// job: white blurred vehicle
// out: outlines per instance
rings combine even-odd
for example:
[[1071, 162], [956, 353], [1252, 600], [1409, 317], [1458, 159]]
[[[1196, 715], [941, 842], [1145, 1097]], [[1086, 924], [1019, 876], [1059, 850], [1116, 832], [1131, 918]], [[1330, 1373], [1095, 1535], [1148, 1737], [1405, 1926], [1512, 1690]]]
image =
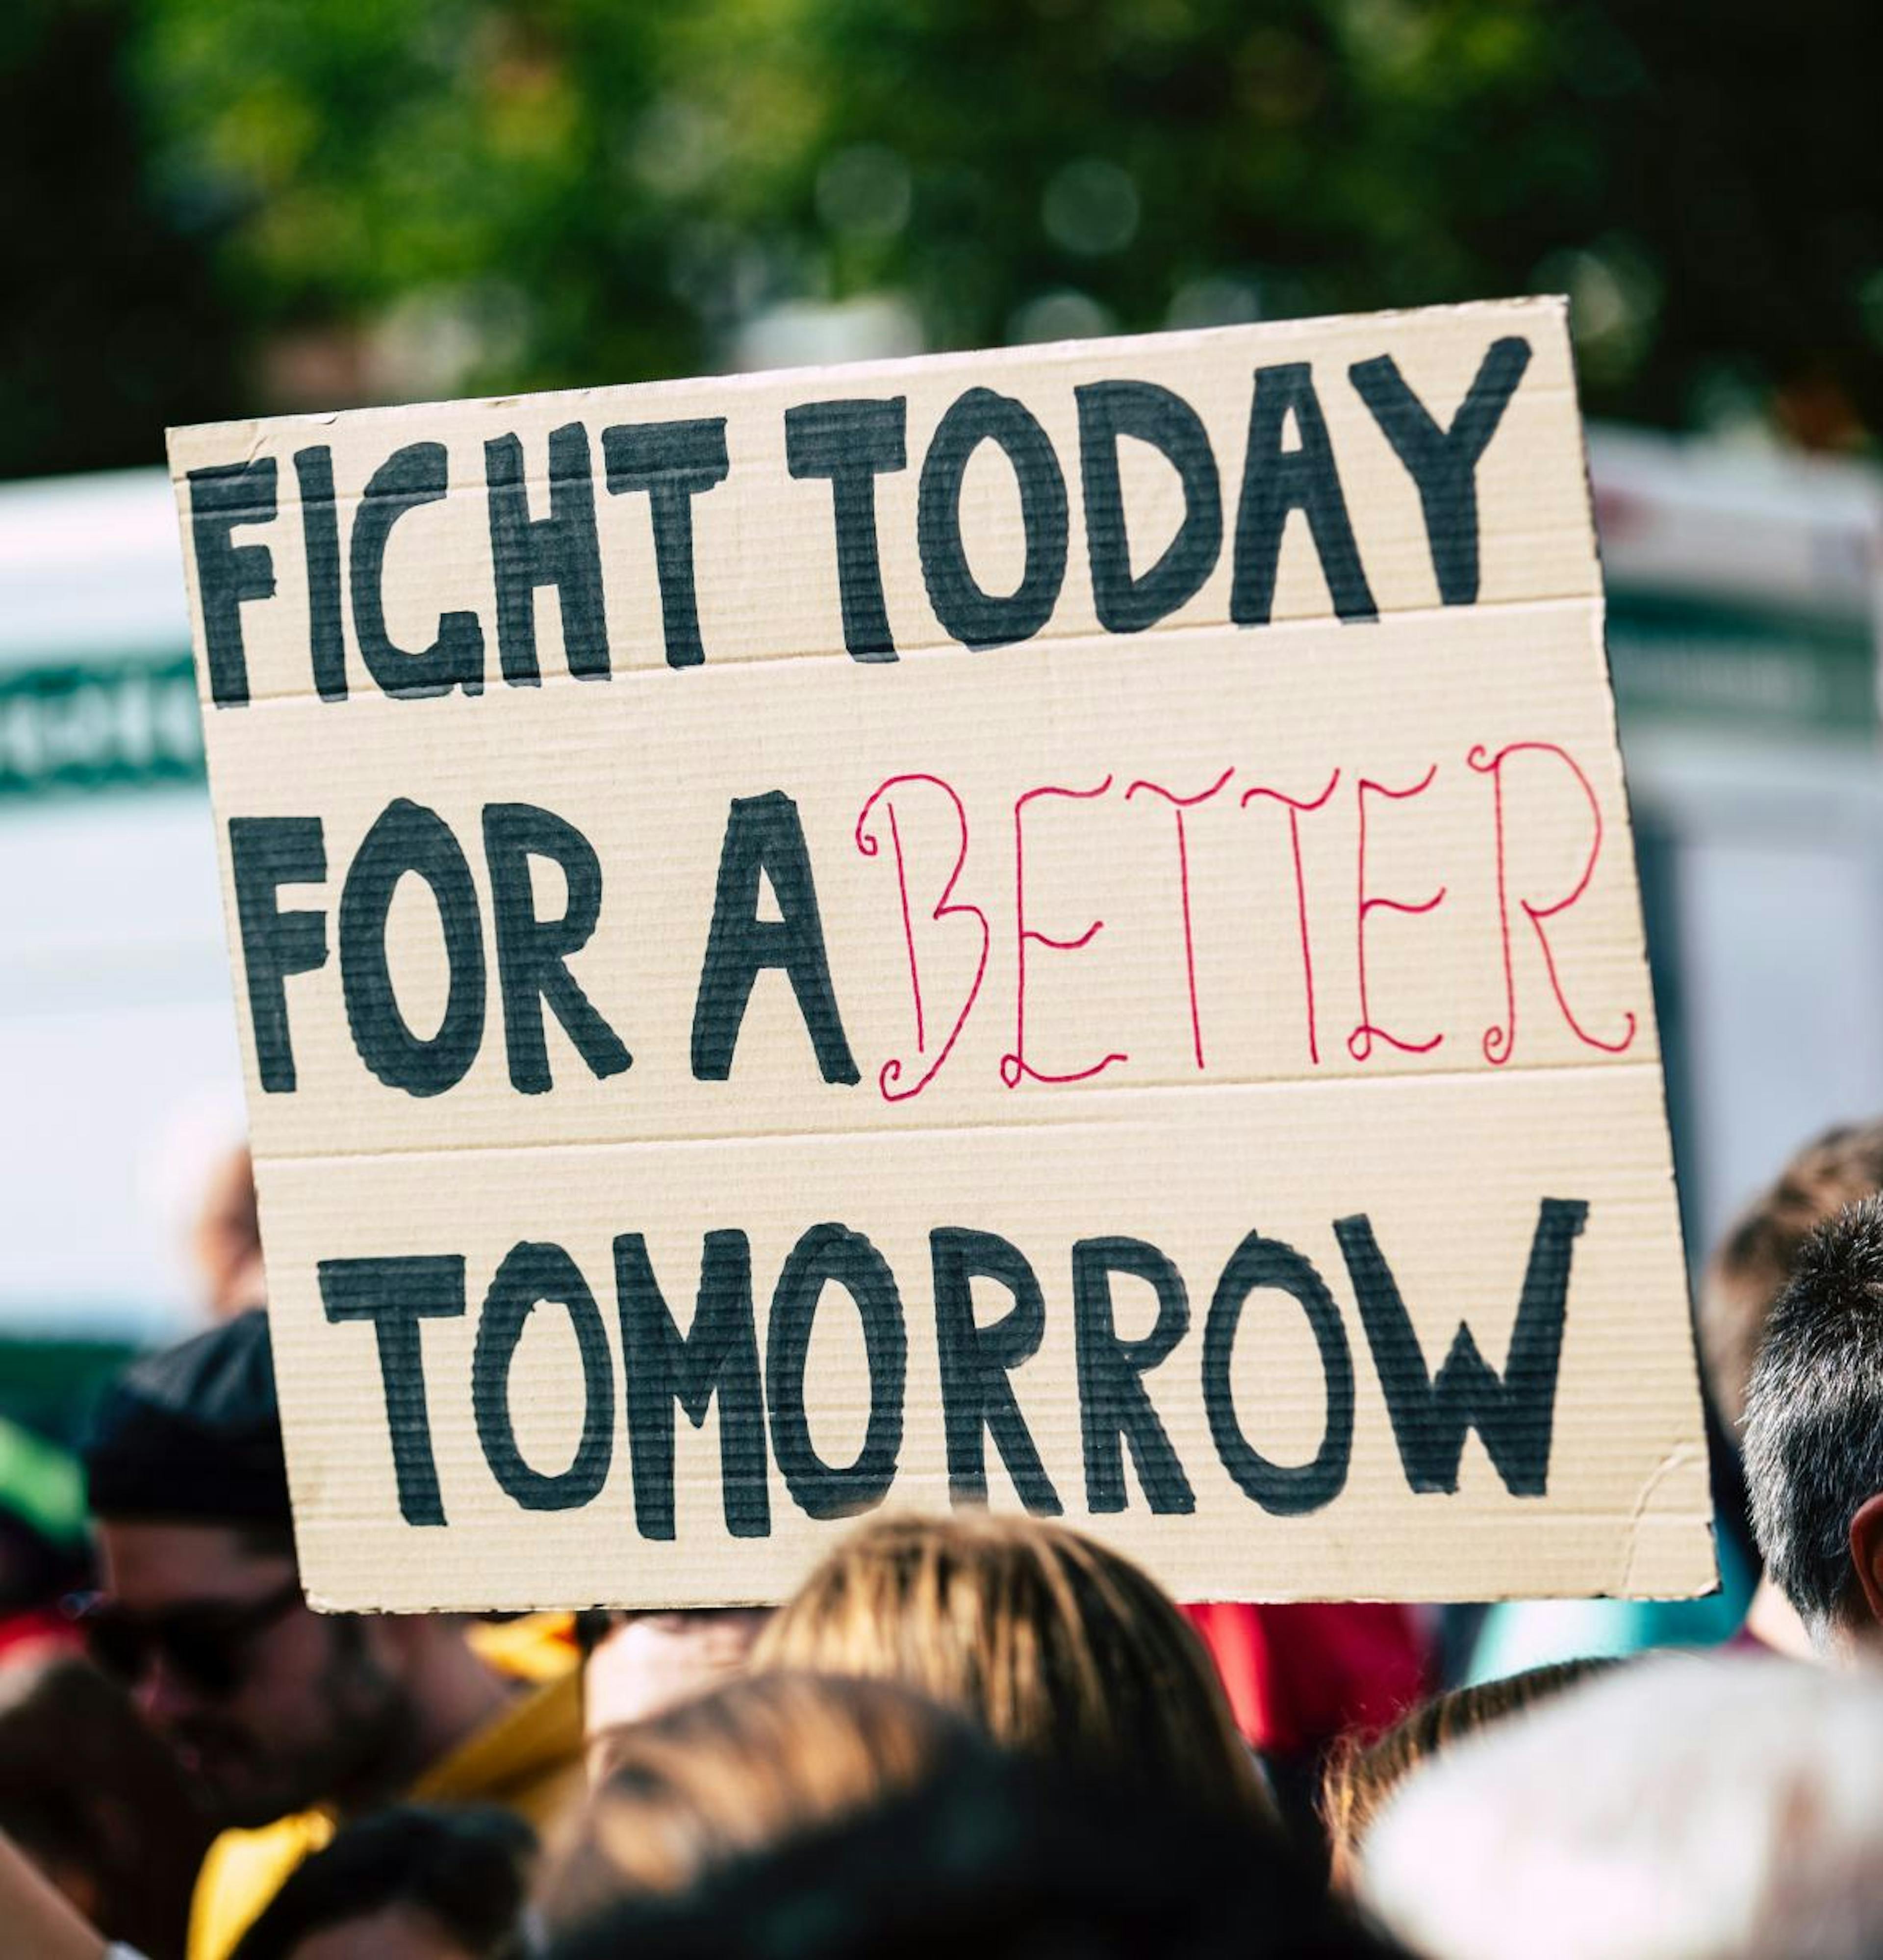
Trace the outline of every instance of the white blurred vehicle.
[[174, 507], [164, 473], [152, 469], [0, 487], [0, 1329], [64, 1335], [164, 1335], [186, 1325], [196, 1304], [186, 1242], [192, 1211], [213, 1160], [243, 1135], [240, 1074]]
[[1635, 822], [1690, 1254], [1697, 1263], [1744, 1200], [1768, 1182], [1795, 1147], [1834, 1121], [1883, 1115], [1883, 768], [1879, 768], [1878, 657], [1883, 636], [1883, 478], [1859, 466], [1600, 428], [1591, 434], [1592, 472], [1609, 601], [1608, 643]]

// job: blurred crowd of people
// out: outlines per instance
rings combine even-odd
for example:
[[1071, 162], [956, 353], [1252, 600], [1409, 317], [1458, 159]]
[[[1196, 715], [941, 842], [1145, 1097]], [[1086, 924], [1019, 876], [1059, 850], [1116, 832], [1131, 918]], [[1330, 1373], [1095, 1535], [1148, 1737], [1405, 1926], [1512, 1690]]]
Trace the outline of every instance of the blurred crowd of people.
[[220, 1319], [208, 1333], [132, 1363], [103, 1396], [77, 1463], [25, 1431], [0, 1437], [0, 1947], [27, 1960], [592, 1960], [620, 1954], [841, 1960], [867, 1955], [1364, 1956], [1561, 1960], [1854, 1960], [1883, 1951], [1883, 1124], [1834, 1131], [1800, 1153], [1714, 1253], [1697, 1306], [1723, 1586], [1713, 1599], [1666, 1608], [1612, 1601], [1423, 1612], [1384, 1605], [1180, 1606], [1121, 1555], [1047, 1521], [975, 1513], [861, 1519], [777, 1610], [469, 1618], [317, 1614], [300, 1589], [247, 1165], [218, 1184], [199, 1242]]

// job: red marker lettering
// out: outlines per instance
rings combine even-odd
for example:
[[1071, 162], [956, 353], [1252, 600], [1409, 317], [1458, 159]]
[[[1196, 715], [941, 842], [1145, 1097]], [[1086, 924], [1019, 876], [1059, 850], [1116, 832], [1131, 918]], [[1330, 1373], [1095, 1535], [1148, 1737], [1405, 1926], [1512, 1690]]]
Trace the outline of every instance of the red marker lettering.
[[1439, 767], [1435, 762], [1417, 784], [1396, 790], [1364, 778], [1359, 781], [1358, 902], [1357, 924], [1358, 979], [1361, 1020], [1347, 1040], [1349, 1053], [1357, 1061], [1370, 1059], [1376, 1037], [1402, 1052], [1426, 1053], [1436, 1048], [1444, 1038], [1441, 1033], [1421, 1042], [1404, 1040], [1372, 1020], [1369, 1011], [1366, 953], [1366, 923], [1370, 912], [1382, 908], [1405, 915], [1427, 914], [1438, 907], [1446, 894], [1443, 886], [1431, 899], [1417, 904], [1369, 893], [1366, 880], [1367, 798], [1369, 792], [1395, 800], [1410, 800], [1429, 789]]
[[999, 1066], [1002, 1080], [1010, 1090], [1024, 1079], [1044, 1083], [1064, 1083], [1089, 1079], [1128, 1058], [1122, 1053], [1109, 1052], [1096, 1063], [1082, 1069], [1061, 1073], [1038, 1070], [1026, 1058], [1025, 1032], [1028, 950], [1029, 944], [1041, 944], [1053, 950], [1068, 952], [1084, 949], [1104, 927], [1102, 920], [1096, 920], [1080, 934], [1070, 940], [1052, 937], [1027, 926], [1023, 861], [1023, 813], [1028, 803], [1047, 796], [1079, 800], [1094, 799], [1108, 792], [1113, 779], [1109, 774], [1094, 789], [1074, 790], [1049, 784], [1024, 791], [1013, 806], [1016, 924], [1018, 929], [1016, 1036], [1013, 1051], [1001, 1058]]
[[1318, 1067], [1319, 1059], [1314, 975], [1304, 869], [1300, 845], [1299, 818], [1303, 813], [1318, 810], [1328, 803], [1340, 781], [1341, 772], [1337, 767], [1321, 794], [1310, 800], [1298, 800], [1276, 788], [1260, 785], [1245, 792], [1240, 802], [1243, 809], [1258, 797], [1271, 799], [1287, 807], [1297, 900], [1297, 912], [1305, 992], [1309, 1052], [1312, 1063]]
[[[940, 778], [923, 774], [906, 774], [891, 778], [876, 789], [862, 807], [855, 829], [855, 841], [860, 854], [873, 858], [879, 853], [880, 838], [870, 826], [872, 814], [880, 803], [886, 815], [895, 863], [914, 1011], [917, 1057], [928, 1064], [912, 1084], [900, 1087], [906, 1062], [893, 1056], [885, 1062], [879, 1074], [879, 1090], [886, 1100], [900, 1101], [921, 1093], [946, 1061], [978, 997], [988, 961], [991, 933], [985, 912], [971, 903], [952, 902], [969, 847], [968, 826], [963, 804], [953, 788]], [[953, 809], [957, 841], [953, 864], [928, 919], [933, 924], [962, 915], [972, 918], [980, 928], [981, 949], [973, 979], [948, 1035], [932, 1059], [929, 1059], [921, 978], [910, 907], [907, 867], [892, 792], [921, 784], [940, 791]]]
[[1567, 896], [1545, 906], [1519, 898], [1518, 904], [1537, 935], [1551, 991], [1567, 1023], [1582, 1043], [1605, 1053], [1619, 1054], [1630, 1046], [1636, 1032], [1636, 1017], [1631, 1010], [1624, 1013], [1621, 1038], [1610, 1042], [1590, 1033], [1582, 1026], [1567, 1003], [1544, 922], [1569, 909], [1582, 898], [1590, 883], [1602, 844], [1604, 826], [1598, 799], [1582, 769], [1564, 749], [1553, 743], [1532, 741], [1509, 743], [1490, 756], [1481, 744], [1470, 750], [1467, 763], [1475, 772], [1490, 775], [1493, 787], [1498, 912], [1506, 1003], [1506, 1020], [1485, 1030], [1482, 1052], [1494, 1066], [1506, 1064], [1513, 1054], [1517, 1024], [1516, 995], [1509, 925], [1506, 867], [1503, 766], [1510, 756], [1526, 753], [1552, 756], [1570, 771], [1587, 802], [1593, 826], [1589, 854], [1579, 877]]
[[1164, 798], [1172, 807], [1175, 827], [1180, 878], [1181, 905], [1189, 1009], [1195, 1064], [1199, 1071], [1205, 1067], [1198, 1004], [1185, 813], [1216, 795], [1226, 785], [1234, 772], [1233, 768], [1226, 769], [1210, 788], [1188, 797], [1178, 796], [1163, 786], [1142, 779], [1132, 783], [1125, 793], [1126, 801], [1143, 790]]

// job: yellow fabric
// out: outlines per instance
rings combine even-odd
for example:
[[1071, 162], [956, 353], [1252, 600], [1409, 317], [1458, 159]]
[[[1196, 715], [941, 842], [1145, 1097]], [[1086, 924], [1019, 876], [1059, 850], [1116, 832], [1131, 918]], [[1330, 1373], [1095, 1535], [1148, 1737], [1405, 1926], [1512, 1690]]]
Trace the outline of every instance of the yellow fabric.
[[284, 1818], [254, 1831], [226, 1831], [210, 1845], [193, 1889], [186, 1948], [187, 1960], [224, 1960], [246, 1930], [301, 1863], [329, 1843], [336, 1828], [331, 1814], [323, 1810], [314, 1810]]
[[558, 1679], [544, 1683], [501, 1711], [415, 1783], [407, 1794], [412, 1802], [498, 1804], [520, 1815], [542, 1834], [565, 1815], [585, 1790], [581, 1682], [579, 1670], [571, 1667]]
[[[545, 1667], [552, 1647], [560, 1646], [561, 1675], [545, 1680], [532, 1674], [529, 1666], [493, 1662], [517, 1678], [536, 1681], [531, 1691], [506, 1707], [416, 1781], [406, 1793], [408, 1801], [495, 1804], [513, 1810], [543, 1834], [571, 1812], [584, 1792], [582, 1683], [576, 1654], [567, 1640], [547, 1637], [537, 1647], [531, 1665]], [[330, 1811], [317, 1809], [285, 1817], [258, 1830], [226, 1831], [211, 1846], [192, 1893], [186, 1960], [223, 1960], [297, 1866], [330, 1841], [338, 1826]], [[527, 1653], [530, 1643], [518, 1639], [518, 1653]]]
[[557, 1679], [567, 1674], [576, 1662], [573, 1615], [567, 1612], [533, 1612], [504, 1622], [476, 1622], [466, 1629], [467, 1643], [482, 1659], [500, 1672], [514, 1678], [540, 1682]]

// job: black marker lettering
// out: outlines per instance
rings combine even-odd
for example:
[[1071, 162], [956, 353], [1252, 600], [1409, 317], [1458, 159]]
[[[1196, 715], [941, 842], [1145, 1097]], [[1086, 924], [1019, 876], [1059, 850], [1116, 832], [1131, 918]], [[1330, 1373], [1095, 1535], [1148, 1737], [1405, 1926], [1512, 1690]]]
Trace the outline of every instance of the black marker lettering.
[[[1290, 1246], [1251, 1233], [1232, 1255], [1220, 1280], [1205, 1322], [1203, 1385], [1206, 1412], [1220, 1459], [1242, 1491], [1266, 1511], [1280, 1516], [1299, 1516], [1322, 1508], [1337, 1497], [1347, 1481], [1354, 1424], [1354, 1376], [1350, 1349], [1338, 1308], [1313, 1265]], [[1313, 1459], [1297, 1467], [1277, 1464], [1252, 1448], [1242, 1432], [1234, 1403], [1231, 1373], [1236, 1338], [1248, 1296], [1264, 1287], [1285, 1292], [1302, 1308], [1318, 1344], [1325, 1387], [1326, 1417], [1322, 1439]]]
[[[807, 1516], [822, 1522], [851, 1516], [880, 1503], [895, 1476], [903, 1429], [907, 1354], [906, 1331], [895, 1277], [881, 1255], [866, 1237], [835, 1223], [813, 1226], [802, 1236], [784, 1262], [771, 1302], [766, 1348], [766, 1391], [775, 1458], [793, 1499]], [[854, 1464], [830, 1466], [818, 1454], [810, 1436], [805, 1398], [805, 1368], [814, 1317], [826, 1289], [833, 1283], [850, 1294], [860, 1318], [867, 1360], [870, 1402], [864, 1442]]]
[[277, 513], [277, 464], [272, 457], [262, 457], [247, 463], [198, 469], [189, 472], [191, 533], [212, 698], [218, 708], [247, 704], [250, 694], [240, 608], [247, 600], [269, 598], [276, 590], [272, 558], [268, 547], [261, 544], [234, 545], [231, 534], [236, 528], [270, 522]]
[[609, 490], [615, 495], [645, 491], [649, 496], [668, 666], [677, 667], [700, 664], [705, 657], [698, 616], [692, 499], [725, 479], [729, 468], [724, 418], [609, 427], [602, 438]]
[[[1095, 607], [1099, 622], [1110, 632], [1143, 632], [1184, 604], [1200, 589], [1217, 562], [1223, 535], [1219, 473], [1204, 425], [1188, 403], [1168, 389], [1140, 381], [1112, 380], [1077, 387], [1083, 490]], [[1128, 435], [1159, 450], [1177, 471], [1185, 499], [1182, 523], [1153, 566], [1134, 578], [1118, 463], [1118, 442]]]
[[549, 513], [539, 519], [531, 517], [523, 444], [514, 434], [494, 438], [485, 443], [488, 521], [495, 574], [499, 657], [504, 679], [511, 684], [533, 685], [540, 680], [536, 629], [536, 595], [539, 587], [553, 585], [558, 593], [565, 657], [570, 673], [580, 679], [608, 678], [610, 669], [601, 562], [588, 436], [583, 424], [575, 422], [555, 429], [548, 436]]
[[[918, 538], [923, 572], [931, 605], [944, 631], [969, 647], [988, 647], [1023, 641], [1037, 633], [1051, 616], [1064, 582], [1068, 546], [1068, 505], [1065, 483], [1050, 440], [1032, 414], [1016, 399], [976, 387], [962, 395], [945, 414], [925, 457], [918, 487]], [[984, 441], [994, 441], [1006, 454], [1018, 483], [1026, 549], [1023, 575], [1015, 591], [1006, 596], [989, 595], [978, 584], [968, 562], [961, 527], [960, 495], [966, 469], [974, 451]]]
[[[833, 988], [809, 854], [796, 804], [781, 791], [733, 800], [722, 847], [714, 909], [697, 996], [692, 1038], [692, 1073], [701, 1081], [728, 1079], [741, 1026], [756, 978], [766, 968], [781, 969], [790, 979], [825, 1081], [854, 1085], [860, 1074], [846, 1038]], [[762, 873], [770, 882], [781, 915], [775, 921], [758, 917]]]
[[[485, 1298], [478, 1326], [472, 1362], [472, 1399], [476, 1429], [485, 1459], [498, 1484], [520, 1507], [533, 1512], [579, 1508], [591, 1502], [606, 1482], [612, 1459], [615, 1403], [613, 1370], [601, 1315], [583, 1276], [566, 1251], [555, 1244], [523, 1242], [514, 1246], [499, 1266]], [[537, 1306], [552, 1302], [565, 1307], [577, 1344], [585, 1386], [582, 1434], [571, 1463], [561, 1472], [545, 1474], [525, 1461], [517, 1445], [510, 1403], [510, 1374], [515, 1353], [528, 1320]]]
[[476, 612], [460, 610], [441, 615], [432, 644], [421, 650], [402, 650], [388, 636], [384, 614], [384, 560], [392, 530], [399, 517], [415, 508], [444, 499], [448, 492], [448, 459], [444, 444], [421, 441], [396, 450], [369, 478], [351, 528], [349, 578], [355, 634], [364, 664], [380, 689], [394, 698], [421, 698], [442, 695], [456, 686], [473, 695], [482, 689], [484, 638]]
[[1449, 429], [1441, 428], [1406, 382], [1390, 354], [1351, 366], [1349, 377], [1417, 486], [1440, 597], [1446, 605], [1471, 604], [1477, 598], [1480, 579], [1480, 526], [1475, 469], [1531, 360], [1531, 345], [1520, 336], [1507, 336], [1493, 342]]
[[[1306, 517], [1336, 613], [1344, 619], [1375, 619], [1377, 610], [1360, 562], [1326, 427], [1308, 363], [1287, 363], [1264, 367], [1255, 371], [1244, 477], [1236, 533], [1230, 617], [1239, 625], [1267, 625], [1271, 616], [1281, 545], [1290, 514], [1298, 508]], [[1283, 448], [1283, 438], [1291, 414], [1299, 436], [1296, 447]]]
[[1465, 1433], [1475, 1427], [1506, 1488], [1516, 1496], [1541, 1497], [1546, 1493], [1558, 1370], [1574, 1240], [1587, 1222], [1586, 1202], [1543, 1199], [1502, 1379], [1485, 1363], [1468, 1327], [1461, 1322], [1441, 1368], [1431, 1376], [1397, 1286], [1365, 1215], [1336, 1221], [1334, 1230], [1353, 1281], [1407, 1481], [1415, 1492], [1455, 1492]]
[[293, 458], [300, 494], [308, 589], [310, 666], [316, 692], [323, 701], [345, 699], [348, 692], [342, 596], [341, 561], [331, 449], [324, 444], [297, 450]]
[[[526, 803], [485, 805], [482, 825], [490, 879], [510, 1079], [514, 1089], [527, 1094], [545, 1093], [552, 1086], [542, 1011], [546, 1002], [594, 1077], [602, 1080], [628, 1069], [632, 1059], [622, 1042], [595, 1007], [568, 968], [568, 959], [588, 942], [599, 918], [603, 890], [601, 867], [593, 847], [576, 827], [552, 812]], [[531, 859], [551, 859], [561, 868], [568, 891], [561, 917], [543, 920], [535, 913]]]
[[326, 878], [326, 858], [321, 820], [315, 817], [236, 818], [229, 819], [231, 863], [259, 1078], [266, 1093], [292, 1093], [297, 1085], [283, 984], [288, 975], [318, 970], [326, 964], [329, 952], [324, 915], [316, 911], [281, 912], [275, 896], [282, 885], [322, 883]]
[[332, 1324], [370, 1321], [374, 1328], [401, 1516], [413, 1526], [446, 1524], [431, 1440], [419, 1324], [423, 1319], [463, 1317], [466, 1311], [465, 1261], [460, 1255], [436, 1255], [320, 1261], [316, 1274], [326, 1318]]
[[[1115, 1236], [1079, 1241], [1072, 1249], [1077, 1357], [1088, 1506], [1094, 1514], [1121, 1512], [1128, 1503], [1121, 1443], [1128, 1443], [1150, 1510], [1155, 1514], [1188, 1515], [1196, 1507], [1193, 1491], [1143, 1383], [1143, 1376], [1166, 1359], [1190, 1325], [1187, 1291], [1177, 1267], [1158, 1248], [1141, 1239]], [[1111, 1287], [1114, 1273], [1129, 1274], [1151, 1287], [1156, 1301], [1156, 1317], [1150, 1332], [1138, 1340], [1124, 1341], [1116, 1332]]]
[[896, 657], [882, 585], [874, 479], [880, 474], [905, 469], [905, 397], [885, 400], [835, 400], [801, 405], [788, 409], [784, 418], [787, 469], [795, 479], [829, 479], [832, 488], [841, 615], [846, 648], [854, 658], [864, 661], [889, 660]]
[[[984, 1440], [990, 1433], [1024, 1507], [1033, 1515], [1061, 1516], [1064, 1507], [1044, 1468], [1011, 1386], [1010, 1373], [1039, 1351], [1046, 1320], [1042, 1289], [1030, 1264], [1010, 1242], [991, 1233], [946, 1227], [930, 1232], [930, 1243], [940, 1373], [951, 1500], [956, 1504], [985, 1505], [988, 1493]], [[975, 1320], [972, 1283], [976, 1277], [991, 1280], [1007, 1291], [1013, 1304], [1000, 1320], [984, 1327]]]
[[727, 1230], [706, 1233], [695, 1312], [688, 1333], [681, 1335], [660, 1292], [642, 1235], [618, 1236], [613, 1249], [623, 1350], [636, 1526], [641, 1538], [670, 1542], [675, 1537], [675, 1408], [676, 1402], [695, 1429], [701, 1427], [717, 1395], [724, 1514], [728, 1532], [735, 1538], [767, 1537], [771, 1529], [765, 1424], [747, 1239], [742, 1232]]
[[[390, 803], [366, 835], [348, 870], [340, 903], [339, 934], [343, 992], [352, 1039], [363, 1062], [380, 1080], [418, 1097], [437, 1095], [454, 1086], [469, 1069], [482, 1039], [487, 979], [478, 900], [468, 864], [451, 831], [435, 812], [402, 798]], [[437, 907], [450, 974], [447, 1002], [441, 1025], [429, 1039], [415, 1036], [401, 1013], [391, 978], [386, 938], [391, 901], [398, 882], [409, 872], [428, 885]]]

